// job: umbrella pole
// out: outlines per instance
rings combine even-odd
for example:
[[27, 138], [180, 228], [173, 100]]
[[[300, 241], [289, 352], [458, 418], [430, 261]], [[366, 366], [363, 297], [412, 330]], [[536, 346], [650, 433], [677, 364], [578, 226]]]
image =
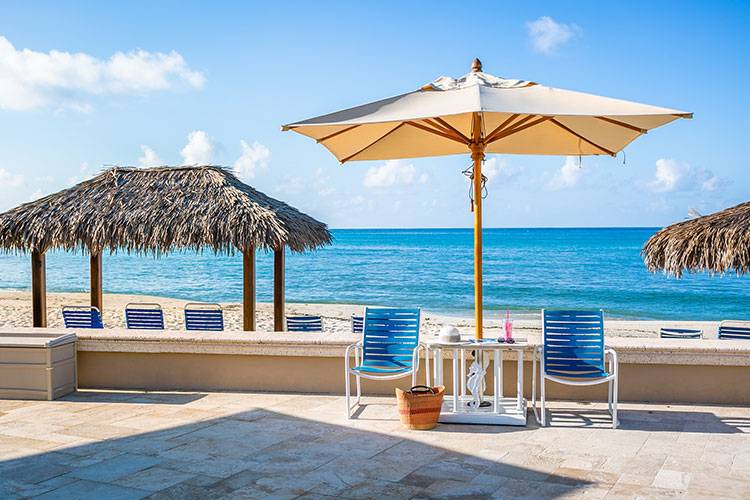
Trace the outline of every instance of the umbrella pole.
[[482, 273], [482, 177], [481, 166], [484, 155], [484, 144], [478, 141], [471, 145], [472, 153], [472, 159], [474, 163], [473, 174], [473, 201], [474, 223], [474, 284], [475, 306], [475, 339], [483, 339], [483, 296]]

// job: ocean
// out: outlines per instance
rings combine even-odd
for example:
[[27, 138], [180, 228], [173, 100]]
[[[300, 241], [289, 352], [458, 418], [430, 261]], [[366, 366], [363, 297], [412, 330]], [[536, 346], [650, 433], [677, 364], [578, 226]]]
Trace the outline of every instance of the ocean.
[[[486, 318], [500, 318], [508, 307], [517, 315], [536, 313], [542, 308], [602, 308], [609, 317], [628, 319], [670, 319], [693, 320], [750, 319], [750, 277], [693, 275], [678, 279], [648, 272], [640, 256], [641, 247], [657, 228], [538, 228], [530, 229], [484, 229], [484, 285]], [[306, 254], [288, 254], [286, 262], [286, 297], [289, 302], [344, 303], [392, 306], [420, 306], [432, 312], [471, 317], [473, 309], [473, 237], [471, 229], [334, 229], [334, 245]], [[241, 256], [215, 255], [211, 252], [179, 252], [158, 258], [120, 253], [104, 257], [104, 292], [154, 295], [213, 302], [241, 301]], [[59, 292], [86, 292], [88, 285], [88, 258], [84, 254], [53, 251], [47, 255], [47, 290]], [[29, 256], [0, 254], [0, 289], [28, 289], [30, 285]], [[272, 301], [272, 255], [258, 251], [257, 276], [258, 300]]]

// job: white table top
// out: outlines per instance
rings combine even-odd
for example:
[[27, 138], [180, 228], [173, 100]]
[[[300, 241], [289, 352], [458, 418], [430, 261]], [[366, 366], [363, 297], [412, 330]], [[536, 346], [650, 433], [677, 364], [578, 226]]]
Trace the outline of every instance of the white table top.
[[497, 342], [496, 339], [484, 339], [480, 342], [470, 339], [464, 340], [459, 343], [450, 343], [442, 342], [436, 337], [420, 339], [422, 343], [429, 347], [437, 347], [447, 349], [511, 349], [526, 348], [530, 345], [525, 337], [514, 338], [515, 343], [510, 344], [503, 342]]

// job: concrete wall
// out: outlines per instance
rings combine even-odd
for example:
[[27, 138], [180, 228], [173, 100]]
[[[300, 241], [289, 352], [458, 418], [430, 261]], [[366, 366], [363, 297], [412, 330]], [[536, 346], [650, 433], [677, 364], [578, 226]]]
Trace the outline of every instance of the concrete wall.
[[[266, 391], [326, 393], [342, 394], [344, 390], [343, 358], [338, 357], [168, 353], [150, 353], [83, 351], [78, 356], [79, 387], [84, 388], [111, 389]], [[705, 403], [750, 404], [750, 366], [729, 366], [620, 363], [620, 401], [652, 401], [682, 403]], [[547, 382], [548, 399], [606, 400], [606, 385], [587, 387], [573, 387]], [[394, 387], [407, 388], [410, 384], [410, 378], [396, 381], [364, 381], [363, 388], [365, 394], [393, 394]], [[506, 360], [504, 364], [504, 391], [506, 396], [516, 394], [516, 361]], [[525, 362], [525, 395], [530, 398], [532, 362]], [[447, 359], [444, 365], [446, 382], [450, 380], [451, 363]], [[488, 393], [492, 394], [493, 380], [490, 374], [487, 379]], [[420, 369], [419, 384], [424, 382], [424, 371]]]

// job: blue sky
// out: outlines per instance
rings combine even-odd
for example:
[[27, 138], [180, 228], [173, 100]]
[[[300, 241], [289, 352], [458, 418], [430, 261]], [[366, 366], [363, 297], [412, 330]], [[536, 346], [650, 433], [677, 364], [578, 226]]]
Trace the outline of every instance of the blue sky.
[[749, 4], [710, 2], [465, 3], [461, 2], [414, 3], [238, 2], [121, 2], [2, 2], [0, 14], [0, 210], [81, 181], [107, 165], [174, 164], [206, 161], [238, 169], [244, 181], [336, 227], [470, 227], [468, 186], [460, 172], [469, 165], [469, 156], [340, 165], [322, 146], [295, 134], [281, 132], [279, 125], [415, 89], [441, 75], [459, 76], [467, 72], [473, 57], [480, 56], [488, 73], [695, 112], [694, 120], [682, 120], [648, 134], [626, 149], [626, 157], [573, 159], [564, 157], [490, 156], [486, 170], [491, 173], [484, 223], [491, 227], [558, 226], [662, 226], [684, 218], [690, 207], [706, 213], [747, 200], [750, 189], [743, 146], [746, 142], [748, 107]]

